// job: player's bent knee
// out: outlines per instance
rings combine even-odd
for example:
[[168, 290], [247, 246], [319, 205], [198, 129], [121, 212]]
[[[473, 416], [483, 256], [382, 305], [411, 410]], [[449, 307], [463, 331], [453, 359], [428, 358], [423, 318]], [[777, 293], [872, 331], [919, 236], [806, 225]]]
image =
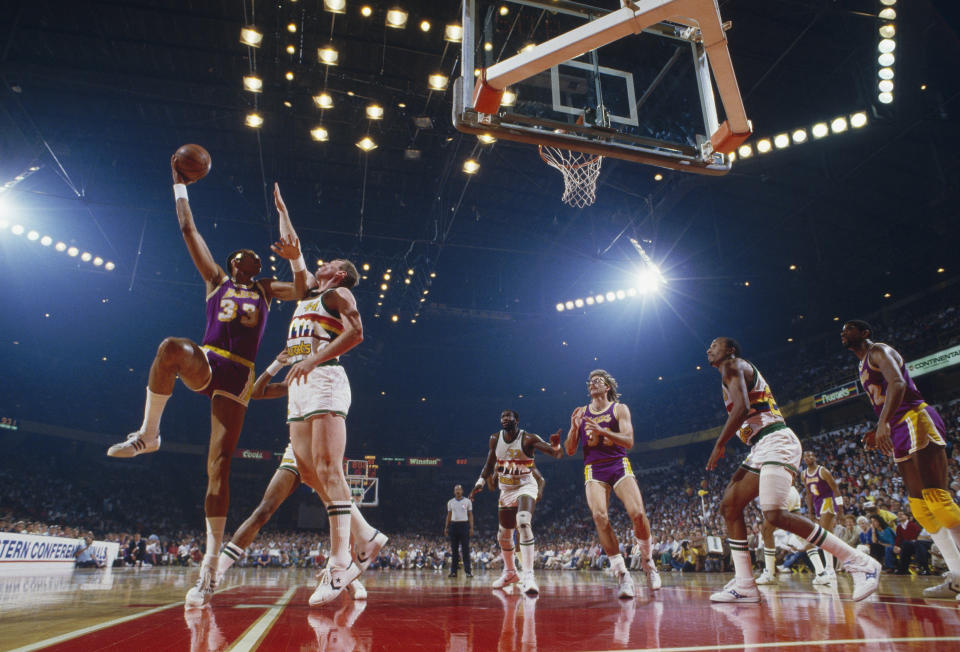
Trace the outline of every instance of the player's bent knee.
[[775, 509], [763, 509], [763, 515], [766, 523], [770, 524], [772, 529], [785, 529], [784, 526], [787, 520], [786, 514], [789, 514], [785, 510], [773, 508]]
[[516, 518], [517, 528], [527, 528], [531, 527], [532, 521], [532, 514], [528, 511], [518, 511]]

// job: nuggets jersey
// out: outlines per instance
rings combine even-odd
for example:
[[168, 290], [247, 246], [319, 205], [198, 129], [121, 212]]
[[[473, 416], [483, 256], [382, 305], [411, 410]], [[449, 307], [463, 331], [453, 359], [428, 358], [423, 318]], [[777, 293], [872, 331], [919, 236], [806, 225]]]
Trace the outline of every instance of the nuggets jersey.
[[525, 432], [521, 429], [515, 439], [509, 442], [505, 441], [505, 433], [502, 429], [498, 436], [495, 452], [497, 459], [496, 471], [501, 488], [512, 487], [517, 487], [524, 484], [531, 484], [535, 486], [536, 482], [532, 475], [534, 460], [523, 451], [522, 443]]
[[832, 499], [834, 494], [830, 486], [821, 476], [822, 466], [818, 465], [811, 474], [810, 469], [804, 469], [802, 476], [805, 489], [811, 496], [814, 509], [815, 515], [819, 515], [824, 501], [829, 498]]
[[[870, 364], [868, 354], [859, 364], [859, 378], [864, 390], [869, 397], [875, 413], [879, 416], [884, 406], [888, 385], [879, 369]], [[911, 377], [901, 356], [899, 368], [906, 385], [902, 401], [896, 411], [890, 416], [889, 423], [895, 424], [902, 420], [905, 414], [912, 410], [922, 409], [925, 405], [924, 400]]]
[[323, 348], [344, 330], [339, 314], [326, 308], [322, 298], [333, 289], [329, 289], [317, 296], [299, 301], [289, 326], [287, 340], [287, 353], [290, 357], [290, 363], [299, 362], [314, 352]]
[[[738, 430], [737, 435], [745, 444], [751, 445], [757, 441], [758, 437], [787, 426], [773, 396], [771, 389], [757, 368], [749, 362], [754, 372], [753, 382], [748, 388], [748, 415]], [[722, 384], [723, 399], [728, 413], [732, 411], [733, 403], [730, 398], [726, 387]]]
[[[583, 452], [584, 464], [590, 464], [627, 457], [627, 452], [624, 447], [605, 443], [594, 446], [587, 446], [588, 438], [586, 424], [581, 421], [579, 428], [579, 439]], [[613, 432], [620, 432], [618, 420], [615, 413], [616, 402], [612, 402], [605, 410], [595, 414], [588, 404], [585, 409], [584, 416], [589, 417], [599, 425]]]
[[255, 360], [265, 328], [269, 311], [269, 303], [258, 280], [250, 289], [237, 285], [230, 277], [225, 276], [217, 287], [207, 296], [206, 307], [206, 327], [202, 345], [228, 352], [251, 362]]

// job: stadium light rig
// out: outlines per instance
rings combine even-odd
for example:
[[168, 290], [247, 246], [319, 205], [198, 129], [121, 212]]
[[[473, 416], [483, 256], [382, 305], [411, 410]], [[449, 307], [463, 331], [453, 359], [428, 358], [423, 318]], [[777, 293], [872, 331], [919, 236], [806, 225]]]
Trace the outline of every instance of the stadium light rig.
[[756, 154], [765, 155], [776, 151], [803, 144], [813, 140], [819, 140], [831, 135], [838, 135], [846, 132], [851, 129], [858, 130], [868, 125], [869, 119], [866, 111], [859, 111], [848, 115], [837, 116], [828, 122], [824, 121], [816, 122], [808, 129], [804, 127], [798, 127], [770, 136], [766, 136], [740, 145], [736, 153], [730, 154], [730, 160], [751, 158]]
[[62, 241], [55, 241], [50, 235], [41, 235], [39, 231], [26, 227], [22, 224], [12, 220], [12, 208], [0, 197], [0, 232], [5, 232], [9, 228], [9, 233], [15, 236], [25, 236], [28, 241], [38, 243], [45, 248], [52, 247], [55, 251], [66, 254], [73, 259], [79, 257], [82, 262], [91, 264], [95, 267], [102, 268], [108, 271], [113, 271], [116, 267], [115, 263], [87, 251], [82, 251], [77, 247], [68, 245]]
[[879, 0], [880, 9], [877, 15], [881, 22], [878, 32], [878, 56], [877, 60], [878, 66], [878, 91], [877, 100], [882, 104], [892, 104], [894, 97], [893, 93], [894, 87], [894, 71], [893, 66], [896, 60], [894, 52], [896, 48], [896, 22], [897, 14], [894, 8], [898, 0]]

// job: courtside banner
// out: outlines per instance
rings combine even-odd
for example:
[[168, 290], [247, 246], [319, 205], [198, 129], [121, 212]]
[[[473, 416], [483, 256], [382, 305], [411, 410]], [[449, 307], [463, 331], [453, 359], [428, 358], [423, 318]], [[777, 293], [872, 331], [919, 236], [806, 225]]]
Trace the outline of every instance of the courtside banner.
[[907, 369], [911, 376], [915, 377], [943, 369], [950, 366], [960, 363], [960, 345], [958, 345], [907, 363]]
[[[71, 566], [75, 563], [75, 552], [83, 540], [67, 538], [14, 533], [0, 532], [0, 571], [22, 568], [34, 568], [48, 566], [58, 567]], [[92, 555], [107, 567], [111, 566], [119, 552], [119, 544], [115, 542], [94, 541], [91, 548]]]
[[855, 380], [834, 388], [814, 395], [814, 406], [818, 409], [840, 402], [859, 395], [861, 392], [858, 382]]
[[[233, 456], [236, 458], [266, 461], [271, 461], [274, 459], [274, 455], [271, 451], [267, 450], [243, 449], [236, 449]], [[282, 454], [281, 454], [276, 457], [282, 457]]]

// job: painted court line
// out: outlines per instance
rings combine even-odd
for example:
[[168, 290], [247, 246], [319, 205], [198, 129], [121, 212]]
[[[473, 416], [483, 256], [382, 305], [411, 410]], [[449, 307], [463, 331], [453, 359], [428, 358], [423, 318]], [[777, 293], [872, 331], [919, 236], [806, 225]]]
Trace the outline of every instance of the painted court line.
[[856, 644], [905, 643], [914, 643], [925, 642], [940, 643], [960, 641], [960, 636], [928, 637], [874, 638], [798, 641], [777, 641], [762, 643], [752, 643], [720, 644], [716, 645], [702, 644], [694, 646], [649, 648], [639, 649], [633, 652], [645, 652], [656, 650], [663, 652], [695, 652], [705, 650], [735, 650], [767, 648], [810, 647], [819, 647], [840, 646]]
[[[145, 611], [96, 624], [11, 650], [8, 652], [30, 652], [71, 640], [75, 638], [134, 620], [182, 605], [185, 601], [180, 601], [149, 609]], [[218, 593], [229, 591], [244, 585], [231, 587], [215, 592]]]
[[289, 602], [299, 586], [292, 586], [264, 614], [251, 625], [243, 635], [228, 648], [228, 652], [249, 652], [256, 649], [262, 640], [269, 631]]

